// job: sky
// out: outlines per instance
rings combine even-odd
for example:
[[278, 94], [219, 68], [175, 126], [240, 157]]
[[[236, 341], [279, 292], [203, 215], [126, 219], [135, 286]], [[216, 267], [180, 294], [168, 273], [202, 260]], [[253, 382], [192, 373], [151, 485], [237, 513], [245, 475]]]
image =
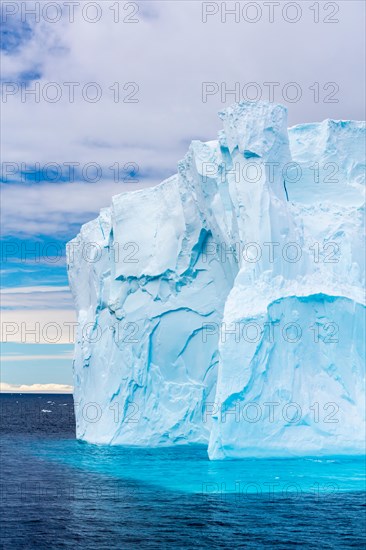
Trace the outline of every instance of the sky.
[[68, 284], [65, 260], [65, 243], [77, 235], [82, 224], [97, 216], [100, 208], [110, 205], [112, 195], [155, 184], [175, 173], [177, 163], [184, 155], [192, 139], [207, 140], [215, 139], [220, 128], [219, 111], [240, 99], [264, 99], [284, 104], [289, 109], [289, 126], [332, 118], [364, 120], [365, 74], [364, 1], [316, 2], [208, 2], [177, 0], [125, 2], [17, 2], [4, 0], [2, 4], [1, 75], [1, 177], [2, 197], [1, 220], [2, 285], [1, 362], [0, 380], [4, 389], [25, 388], [71, 388], [73, 337], [70, 328], [76, 319]]

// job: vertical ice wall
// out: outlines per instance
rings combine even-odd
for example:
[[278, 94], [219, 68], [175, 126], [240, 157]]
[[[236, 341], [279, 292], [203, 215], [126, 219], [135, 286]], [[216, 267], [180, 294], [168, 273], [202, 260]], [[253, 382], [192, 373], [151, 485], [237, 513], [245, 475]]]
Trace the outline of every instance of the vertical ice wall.
[[[364, 402], [364, 350], [361, 337], [364, 326], [363, 292], [364, 278], [362, 227], [364, 149], [365, 126], [360, 123], [327, 122], [288, 129], [286, 108], [264, 102], [242, 102], [220, 113], [224, 128], [216, 142], [193, 141], [185, 158], [178, 165], [178, 174], [153, 188], [118, 195], [97, 219], [83, 226], [79, 236], [68, 244], [69, 279], [78, 312], [79, 324], [74, 366], [77, 436], [90, 442], [114, 444], [160, 445], [209, 441], [209, 458], [327, 453], [360, 452], [365, 419]], [[330, 177], [337, 161], [339, 174], [337, 185]]]
[[[281, 110], [282, 120], [277, 126], [271, 123], [277, 108], [266, 105], [262, 120], [267, 118], [262, 138], [267, 147], [256, 147], [247, 142], [252, 138], [246, 128], [242, 131], [242, 110], [248, 106], [237, 106], [225, 112], [224, 127], [229, 125], [233, 138], [231, 146], [244, 164], [246, 156], [263, 168], [257, 172], [264, 174], [273, 161], [278, 161], [278, 169], [270, 181], [268, 175], [256, 181], [254, 187], [242, 180], [232, 194], [243, 199], [237, 211], [238, 225], [242, 227], [241, 243], [249, 246], [232, 289], [226, 301], [219, 343], [219, 370], [215, 402], [211, 407], [213, 421], [209, 446], [209, 458], [260, 456], [279, 456], [363, 452], [365, 420], [365, 354], [363, 332], [365, 328], [364, 289], [364, 222], [361, 191], [365, 128], [358, 123], [345, 124], [328, 121], [322, 124], [295, 128], [291, 130], [292, 161], [289, 156], [285, 112]], [[337, 182], [328, 179], [330, 169], [340, 174]], [[286, 179], [286, 198], [280, 185]], [[314, 182], [314, 166], [318, 166], [318, 172]], [[269, 131], [272, 139], [265, 138]]]
[[212, 251], [213, 233], [220, 234], [220, 227], [206, 211], [212, 196], [196, 194], [193, 180], [199, 178], [194, 163], [194, 149], [180, 165], [180, 173], [156, 187], [114, 197], [112, 207], [103, 211], [98, 219], [83, 226], [80, 235], [68, 245], [69, 277], [78, 310], [79, 327], [74, 366], [78, 437], [91, 442], [154, 445], [207, 441], [210, 427], [202, 421], [202, 405], [207, 400], [214, 399], [217, 373], [217, 337], [206, 342], [204, 335], [205, 325], [220, 323], [224, 304], [237, 270], [235, 262], [222, 263]]

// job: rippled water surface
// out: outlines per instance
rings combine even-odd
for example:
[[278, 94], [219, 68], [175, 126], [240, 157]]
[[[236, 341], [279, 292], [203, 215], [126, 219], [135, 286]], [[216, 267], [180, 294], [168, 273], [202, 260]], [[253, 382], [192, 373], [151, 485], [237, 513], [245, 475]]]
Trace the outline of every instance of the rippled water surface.
[[189, 447], [150, 449], [94, 446], [79, 442], [75, 440], [72, 397], [61, 395], [24, 396], [1, 395], [2, 425], [2, 452], [1, 459], [2, 491], [2, 514], [1, 539], [3, 548], [92, 548], [273, 548], [301, 547], [306, 548], [364, 548], [366, 508], [365, 499], [365, 459], [358, 457], [338, 457], [279, 460], [272, 459], [210, 462], [204, 447]]

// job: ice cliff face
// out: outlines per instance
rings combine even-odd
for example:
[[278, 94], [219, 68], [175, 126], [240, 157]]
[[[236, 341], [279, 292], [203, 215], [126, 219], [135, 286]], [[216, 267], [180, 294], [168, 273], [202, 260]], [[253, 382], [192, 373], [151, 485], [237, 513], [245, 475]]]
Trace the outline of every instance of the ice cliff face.
[[208, 442], [209, 458], [350, 453], [362, 453], [365, 422], [364, 323], [363, 287], [364, 281], [363, 209], [365, 130], [363, 123], [330, 121], [287, 128], [286, 108], [271, 103], [239, 103], [221, 113], [223, 129], [217, 142], [193, 142], [176, 175], [156, 187], [118, 195], [97, 219], [83, 226], [78, 237], [68, 244], [69, 279], [78, 312], [79, 323], [74, 365], [77, 437], [94, 443], [148, 445]]

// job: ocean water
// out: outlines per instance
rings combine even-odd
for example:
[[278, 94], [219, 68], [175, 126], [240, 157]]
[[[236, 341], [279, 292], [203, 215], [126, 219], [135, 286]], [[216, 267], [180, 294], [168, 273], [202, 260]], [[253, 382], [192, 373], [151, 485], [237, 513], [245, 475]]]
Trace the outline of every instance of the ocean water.
[[271, 459], [209, 462], [205, 447], [198, 446], [151, 449], [95, 446], [76, 441], [72, 397], [63, 395], [4, 395], [0, 397], [1, 413], [1, 545], [3, 549], [33, 548], [48, 549], [59, 548], [114, 549], [137, 548], [284, 548], [364, 548], [366, 514], [365, 493], [365, 460], [360, 457], [337, 457], [276, 460]]

